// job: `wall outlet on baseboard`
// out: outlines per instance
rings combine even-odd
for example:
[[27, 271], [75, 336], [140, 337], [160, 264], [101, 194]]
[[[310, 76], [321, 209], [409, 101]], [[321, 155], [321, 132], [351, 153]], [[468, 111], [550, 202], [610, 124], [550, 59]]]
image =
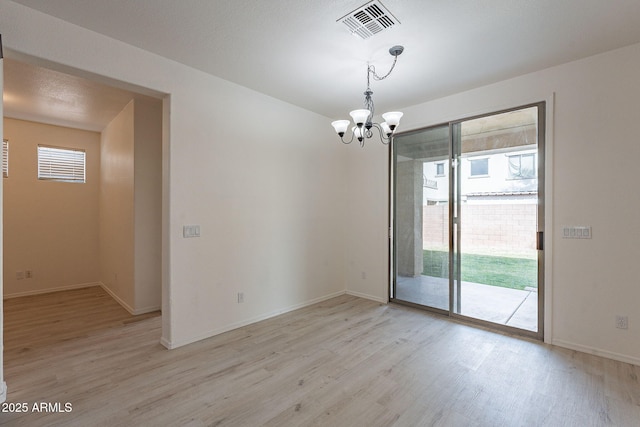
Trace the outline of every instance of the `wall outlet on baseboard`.
[[237, 303], [244, 303], [244, 293], [242, 292], [238, 292], [237, 297]]
[[616, 328], [621, 329], [628, 329], [628, 316], [618, 315], [616, 315], [615, 322]]
[[25, 270], [25, 277], [26, 279], [30, 279], [33, 278], [33, 274], [32, 270]]

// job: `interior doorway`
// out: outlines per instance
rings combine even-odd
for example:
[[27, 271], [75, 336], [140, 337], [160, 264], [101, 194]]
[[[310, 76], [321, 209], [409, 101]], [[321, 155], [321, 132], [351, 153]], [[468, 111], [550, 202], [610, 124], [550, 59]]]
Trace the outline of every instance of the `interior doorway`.
[[543, 334], [543, 302], [544, 160], [544, 129], [545, 103], [539, 103], [448, 123], [399, 135], [393, 139], [393, 207], [394, 223], [392, 300], [422, 307], [449, 315], [540, 338]]
[[[3, 120], [10, 120], [10, 126], [5, 126], [3, 138], [9, 140], [9, 175], [4, 181], [4, 282], [3, 297], [17, 297], [99, 286], [132, 315], [157, 312], [162, 306], [163, 254], [167, 249], [163, 242], [166, 188], [162, 171], [168, 166], [163, 160], [163, 146], [167, 144], [164, 109], [168, 108], [165, 95], [68, 68], [13, 52], [10, 58], [4, 58], [4, 103]], [[36, 146], [53, 145], [65, 148], [78, 135], [72, 144], [81, 145], [86, 141], [95, 147], [86, 151], [86, 180], [82, 183], [45, 181], [35, 176]], [[25, 249], [21, 252], [6, 247], [15, 241], [7, 231], [30, 230], [25, 224], [32, 218], [14, 211], [24, 204], [38, 216], [38, 225], [47, 226], [49, 233], [35, 233], [34, 238], [23, 238], [21, 245], [37, 245], [39, 251]], [[84, 262], [77, 256], [63, 255], [68, 247], [79, 250], [82, 255], [98, 253], [101, 260]], [[55, 214], [48, 222], [45, 210], [34, 208], [35, 200], [44, 200], [43, 193]], [[23, 191], [26, 185], [39, 188], [37, 195]], [[82, 132], [96, 134], [98, 138], [86, 139]], [[21, 259], [15, 259], [20, 253], [27, 254]], [[17, 225], [16, 218], [26, 223]], [[71, 214], [64, 214], [64, 209], [71, 210]], [[9, 203], [7, 197], [16, 199]]]

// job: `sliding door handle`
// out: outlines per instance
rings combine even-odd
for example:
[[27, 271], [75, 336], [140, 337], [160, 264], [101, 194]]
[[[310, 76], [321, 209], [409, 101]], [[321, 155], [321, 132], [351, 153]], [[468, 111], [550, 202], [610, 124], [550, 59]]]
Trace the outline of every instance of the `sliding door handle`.
[[543, 250], [543, 244], [544, 240], [543, 231], [538, 231], [536, 234], [536, 249], [539, 250]]

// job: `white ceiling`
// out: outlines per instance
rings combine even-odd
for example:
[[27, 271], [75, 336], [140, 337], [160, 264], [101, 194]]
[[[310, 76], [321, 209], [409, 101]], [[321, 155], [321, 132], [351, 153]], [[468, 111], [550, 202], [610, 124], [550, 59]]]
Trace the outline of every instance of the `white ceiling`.
[[320, 1], [266, 0], [14, 0], [19, 3], [95, 31], [332, 118], [346, 115], [349, 110], [360, 107], [366, 83], [366, 63], [371, 60], [380, 74], [386, 71], [393, 60], [387, 50], [397, 43], [406, 47], [392, 75], [384, 81], [372, 83], [377, 112], [396, 109], [624, 46], [640, 42], [640, 0], [381, 0], [402, 24], [365, 41], [355, 37], [337, 19], [364, 4], [365, 0], [326, 0]]

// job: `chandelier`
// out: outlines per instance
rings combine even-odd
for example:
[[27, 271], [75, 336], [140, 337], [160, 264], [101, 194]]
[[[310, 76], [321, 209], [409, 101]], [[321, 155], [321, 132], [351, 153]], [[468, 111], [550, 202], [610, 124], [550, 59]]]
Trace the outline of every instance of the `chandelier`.
[[373, 65], [367, 64], [367, 88], [365, 92], [364, 108], [351, 111], [350, 114], [355, 125], [351, 129], [352, 133], [351, 138], [347, 141], [343, 138], [351, 122], [348, 120], [338, 120], [331, 123], [344, 144], [350, 144], [356, 138], [359, 142], [362, 148], [366, 138], [371, 138], [374, 133], [372, 129], [377, 129], [382, 143], [388, 144], [403, 114], [402, 112], [388, 112], [381, 115], [385, 121], [381, 123], [372, 122], [375, 110], [373, 100], [371, 96], [373, 93], [370, 88], [370, 78], [379, 81], [388, 77], [395, 67], [398, 57], [403, 51], [405, 47], [397, 45], [389, 49], [389, 53], [395, 58], [389, 72], [382, 77], [377, 74]]

